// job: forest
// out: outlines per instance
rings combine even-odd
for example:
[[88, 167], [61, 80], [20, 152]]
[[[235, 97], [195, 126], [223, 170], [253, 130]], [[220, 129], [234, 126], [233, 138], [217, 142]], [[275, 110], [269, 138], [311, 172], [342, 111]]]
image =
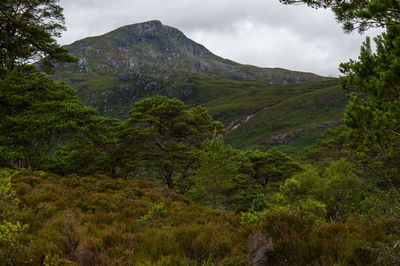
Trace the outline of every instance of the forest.
[[126, 120], [101, 116], [97, 109], [82, 104], [72, 88], [48, 77], [54, 72], [54, 62], [76, 62], [55, 40], [65, 30], [62, 9], [57, 0], [6, 0], [0, 2], [0, 265], [400, 265], [400, 1], [396, 0], [278, 0], [285, 5], [305, 4], [313, 8], [332, 9], [344, 31], [367, 31], [371, 28], [380, 28], [383, 32], [372, 40], [368, 37], [361, 46], [359, 58], [340, 64], [340, 85], [349, 97], [342, 125], [331, 128], [300, 158], [293, 158], [275, 148], [264, 150], [234, 148], [224, 143], [224, 124], [215, 120], [203, 106], [188, 107], [180, 100], [163, 96], [150, 97], [135, 102]]

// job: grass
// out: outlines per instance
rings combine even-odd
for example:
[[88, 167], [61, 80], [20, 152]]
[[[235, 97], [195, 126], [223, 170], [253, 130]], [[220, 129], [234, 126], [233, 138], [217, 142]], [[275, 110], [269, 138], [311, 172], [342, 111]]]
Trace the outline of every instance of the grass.
[[[265, 143], [268, 138], [282, 134], [300, 134], [304, 136], [295, 142], [286, 145], [282, 150], [292, 155], [294, 155], [308, 146], [313, 144], [322, 131], [322, 129], [318, 130], [310, 129], [309, 127], [322, 124], [331, 121], [336, 121], [342, 119], [344, 109], [347, 102], [344, 92], [337, 86], [323, 88], [296, 96], [272, 106], [264, 108], [245, 124], [239, 126], [237, 130], [230, 133], [225, 136], [226, 142], [237, 148], [245, 148], [250, 146], [262, 149], [268, 148]], [[295, 146], [290, 148], [291, 144]]]
[[318, 131], [317, 130], [313, 131], [308, 131], [304, 133], [299, 135], [295, 140], [287, 144], [280, 145], [277, 147], [279, 151], [292, 155], [295, 159], [298, 159], [305, 154], [307, 148], [308, 148], [317, 142], [320, 138], [322, 134], [322, 131]]

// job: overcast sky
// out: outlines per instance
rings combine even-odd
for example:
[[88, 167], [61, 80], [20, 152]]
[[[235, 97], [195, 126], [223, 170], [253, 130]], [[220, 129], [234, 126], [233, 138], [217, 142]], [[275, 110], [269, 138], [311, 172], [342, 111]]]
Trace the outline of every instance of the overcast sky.
[[85, 37], [100, 35], [122, 26], [152, 20], [160, 20], [163, 24], [178, 28], [188, 37], [197, 42], [202, 44], [215, 54], [245, 64], [250, 64], [262, 67], [279, 67], [289, 69], [316, 73], [327, 76], [339, 76], [338, 66], [340, 62], [346, 62], [351, 58], [356, 59], [361, 45], [367, 35], [375, 35], [377, 31], [370, 31], [363, 35], [357, 33], [345, 34], [335, 20], [332, 12], [327, 10], [317, 10], [302, 6], [288, 6], [280, 4], [278, 0], [102, 0], [61, 0], [60, 4], [64, 9], [67, 30], [59, 41], [62, 44], [68, 44]]

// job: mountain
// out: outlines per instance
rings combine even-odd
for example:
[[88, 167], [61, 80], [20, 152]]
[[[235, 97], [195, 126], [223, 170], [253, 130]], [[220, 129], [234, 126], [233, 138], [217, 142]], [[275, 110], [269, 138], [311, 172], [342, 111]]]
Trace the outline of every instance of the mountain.
[[77, 64], [56, 64], [57, 73], [55, 77], [70, 83], [85, 102], [98, 108], [102, 114], [111, 116], [118, 115], [123, 116], [123, 113], [115, 113], [121, 109], [121, 104], [129, 105], [140, 98], [156, 94], [161, 94], [176, 98], [193, 103], [202, 103], [216, 98], [215, 93], [228, 95], [238, 90], [232, 88], [225, 92], [212, 92], [200, 85], [202, 81], [217, 81], [226, 80], [234, 86], [241, 81], [258, 81], [264, 86], [286, 83], [294, 83], [323, 80], [323, 78], [311, 73], [294, 72], [281, 69], [268, 69], [239, 64], [216, 56], [203, 46], [189, 39], [179, 30], [162, 24], [158, 21], [151, 21], [143, 23], [125, 26], [101, 36], [85, 38], [65, 47], [71, 54], [79, 59]]
[[[285, 102], [294, 97], [299, 97], [337, 85], [337, 80], [310, 73], [298, 72], [277, 68], [264, 68], [248, 65], [243, 65], [217, 56], [202, 45], [190, 40], [179, 30], [155, 20], [142, 23], [125, 26], [100, 36], [85, 38], [64, 47], [78, 59], [78, 63], [55, 63], [56, 72], [52, 77], [72, 86], [81, 100], [86, 104], [97, 108], [101, 114], [110, 117], [126, 118], [134, 103], [143, 98], [156, 95], [164, 95], [182, 100], [189, 106], [202, 105], [208, 109], [215, 119], [221, 120], [228, 127], [227, 138], [234, 133], [238, 134], [249, 120], [262, 117], [266, 109], [278, 104], [285, 105]], [[250, 144], [264, 147], [264, 140]], [[339, 112], [343, 109], [341, 103]], [[275, 133], [271, 131], [266, 135]]]

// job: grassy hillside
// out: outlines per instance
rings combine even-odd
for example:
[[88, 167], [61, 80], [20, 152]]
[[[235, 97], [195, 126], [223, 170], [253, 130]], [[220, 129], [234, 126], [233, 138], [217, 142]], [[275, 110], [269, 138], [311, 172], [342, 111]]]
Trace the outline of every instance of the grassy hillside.
[[298, 89], [303, 91], [302, 93], [292, 97], [283, 98], [282, 101], [274, 100], [278, 103], [268, 105], [254, 112], [253, 116], [246, 122], [239, 123], [237, 129], [227, 134], [225, 138], [227, 142], [238, 148], [255, 147], [264, 149], [270, 146], [274, 146], [279, 145], [279, 148], [290, 154], [294, 154], [299, 152], [309, 145], [313, 144], [320, 134], [325, 128], [338, 125], [342, 119], [343, 113], [347, 100], [343, 91], [339, 86], [322, 86], [318, 89], [312, 90], [306, 85], [299, 85]]

